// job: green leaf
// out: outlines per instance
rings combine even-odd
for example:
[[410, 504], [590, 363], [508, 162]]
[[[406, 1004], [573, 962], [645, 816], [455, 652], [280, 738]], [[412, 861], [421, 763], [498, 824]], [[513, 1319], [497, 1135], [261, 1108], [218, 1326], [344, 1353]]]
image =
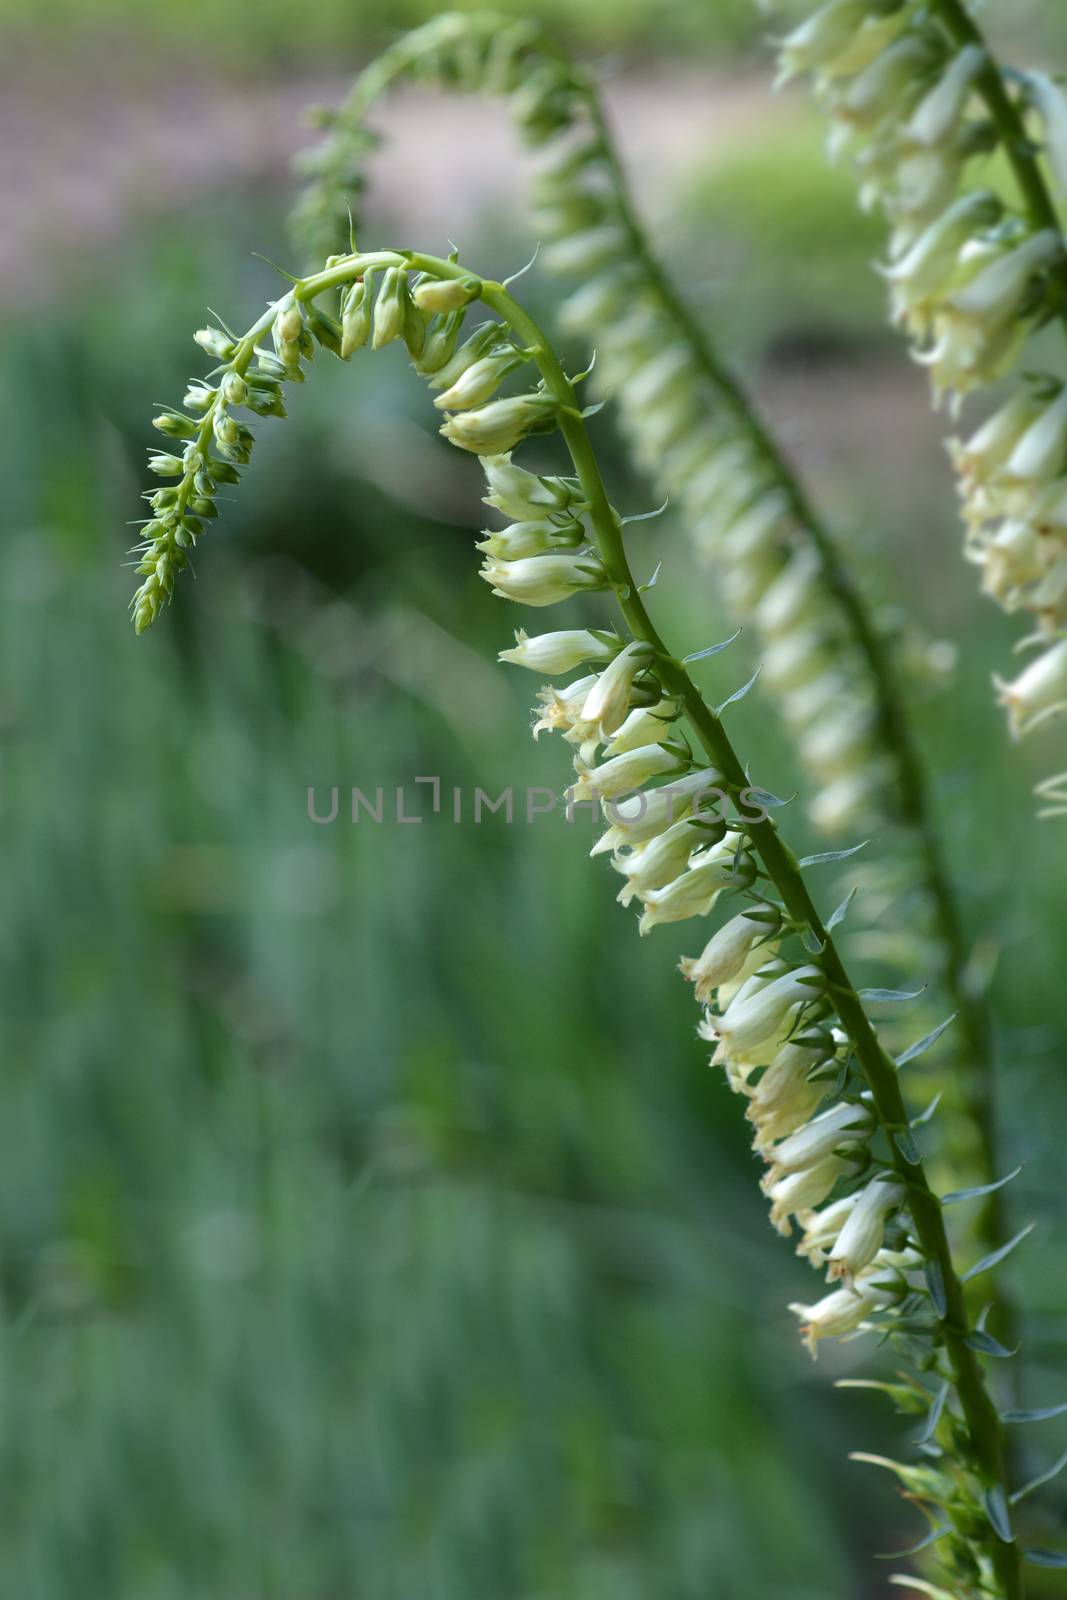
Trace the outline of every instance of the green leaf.
[[856, 846], [843, 850], [818, 853], [803, 858], [798, 862], [801, 868], [837, 862], [847, 859], [865, 848], [869, 841], [864, 841]]
[[739, 637], [743, 630], [740, 626], [734, 634], [724, 641], [702, 650], [685, 656], [681, 664], [685, 666], [693, 662], [709, 658], [721, 652], [730, 646]]
[[849, 911], [858, 889], [853, 888], [832, 914], [825, 924], [828, 933], [843, 922]]
[[859, 991], [859, 998], [864, 1001], [878, 1003], [897, 1003], [915, 1000], [924, 993], [927, 986], [923, 985], [913, 992], [880, 988], [867, 988]]
[[761, 664], [756, 670], [748, 681], [739, 689], [732, 694], [728, 698], [715, 708], [715, 717], [720, 717], [726, 708], [742, 699], [751, 689], [760, 675], [762, 668]]
[[657, 564], [650, 578], [643, 584], [638, 586], [638, 592], [643, 593], [652, 589], [658, 581], [662, 568], [663, 563], [660, 560]]
[[1056, 1406], [1031, 1409], [1013, 1409], [1001, 1413], [1001, 1421], [1007, 1424], [1022, 1424], [1050, 1419], [1067, 1413], [1067, 1402]]
[[1038, 1547], [1032, 1547], [1023, 1550], [1023, 1559], [1033, 1565], [1048, 1568], [1067, 1569], [1067, 1552], [1058, 1552]]
[[875, 1559], [882, 1560], [893, 1560], [911, 1557], [928, 1548], [952, 1531], [950, 1524], [944, 1524], [929, 1531], [923, 1538], [913, 1545], [905, 1549], [890, 1553], [875, 1553]]
[[943, 1097], [942, 1092], [938, 1092], [924, 1111], [911, 1120], [910, 1127], [914, 1129], [925, 1125], [934, 1115]]
[[893, 1141], [900, 1153], [909, 1164], [915, 1166], [920, 1165], [922, 1158], [917, 1143], [910, 1129], [897, 1129], [891, 1135]]
[[947, 1313], [947, 1302], [943, 1274], [939, 1261], [931, 1258], [924, 1263], [924, 1274], [930, 1294], [931, 1299], [939, 1319], [944, 1319]]
[[983, 1272], [997, 1265], [1009, 1255], [1032, 1231], [1036, 1224], [1030, 1223], [1010, 1240], [983, 1258], [961, 1275], [961, 1283], [967, 1283]]
[[990, 1523], [999, 1539], [1004, 1543], [1009, 1544], [1013, 1543], [1015, 1537], [1003, 1487], [998, 1484], [984, 1491], [983, 1500]]
[[927, 1444], [934, 1436], [948, 1398], [951, 1392], [952, 1385], [946, 1381], [942, 1385], [931, 1403], [926, 1421], [922, 1430], [916, 1440], [916, 1444], [920, 1446]]
[[915, 1044], [909, 1047], [897, 1060], [897, 1066], [900, 1067], [915, 1059], [934, 1044], [958, 1016], [958, 1012], [953, 1014]]
[[1020, 1165], [1006, 1176], [993, 1182], [982, 1185], [951, 1192], [941, 1197], [941, 1205], [945, 1206], [979, 1198], [996, 1191], [1004, 1186], [1020, 1174], [1024, 1168]]
[[1043, 1473], [1037, 1476], [1011, 1495], [1010, 1502], [1013, 1506], [1038, 1488], [1051, 1481], [1067, 1466], [1067, 1451], [1065, 1451], [1053, 1466]]
[[964, 1341], [967, 1346], [978, 1353], [999, 1359], [1009, 1359], [1018, 1353], [1018, 1346], [1013, 1350], [1009, 1350], [997, 1341], [994, 1337], [984, 1330], [976, 1329], [966, 1335]]

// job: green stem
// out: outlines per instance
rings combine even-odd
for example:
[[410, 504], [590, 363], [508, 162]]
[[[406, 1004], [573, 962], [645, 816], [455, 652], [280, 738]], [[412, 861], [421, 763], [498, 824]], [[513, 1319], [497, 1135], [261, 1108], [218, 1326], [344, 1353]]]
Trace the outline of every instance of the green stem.
[[[509, 324], [521, 344], [532, 349], [545, 386], [561, 406], [560, 426], [590, 510], [599, 552], [633, 637], [650, 643], [660, 658], [658, 667], [665, 689], [680, 699], [701, 745], [736, 797], [750, 781], [719, 717], [709, 708], [685, 669], [671, 656], [648, 614], [629, 567], [619, 523], [609, 504], [587, 431], [579, 415], [574, 391], [537, 325], [500, 285], [484, 284], [482, 299]], [[953, 1264], [940, 1203], [930, 1188], [922, 1163], [910, 1164], [890, 1136], [891, 1162], [908, 1188], [915, 1230], [927, 1259], [937, 1264], [944, 1284], [946, 1311], [939, 1324], [953, 1381], [971, 1438], [975, 1468], [984, 1488], [1007, 1490], [1001, 1424], [974, 1351], [966, 1344], [967, 1320], [962, 1286]], [[812, 901], [795, 858], [770, 818], [750, 824], [749, 833], [763, 866], [791, 917], [809, 931], [822, 953], [816, 958], [834, 991], [838, 1016], [860, 1063], [883, 1128], [906, 1129], [909, 1120], [895, 1066], [879, 1042], [835, 944]], [[1006, 1600], [1022, 1600], [1023, 1592], [1018, 1545], [1003, 1543], [990, 1528], [988, 1548]]]
[[1000, 134], [1004, 149], [1019, 187], [1027, 214], [1036, 229], [1060, 231], [1058, 213], [1018, 108], [1007, 91], [1001, 71], [982, 32], [960, 0], [928, 0], [929, 10], [940, 20], [958, 46], [977, 45], [985, 52], [986, 60], [975, 80], [975, 86]]

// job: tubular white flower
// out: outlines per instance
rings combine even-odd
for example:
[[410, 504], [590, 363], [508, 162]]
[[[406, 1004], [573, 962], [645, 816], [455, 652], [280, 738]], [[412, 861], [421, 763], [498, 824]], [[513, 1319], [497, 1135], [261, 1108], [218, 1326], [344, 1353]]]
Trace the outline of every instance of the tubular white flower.
[[1010, 479], [1046, 484], [1059, 475], [1067, 463], [1067, 387], [1063, 387], [1056, 396], [1047, 403], [1041, 415], [1029, 425], [1018, 440], [1005, 466], [1005, 474]]
[[755, 871], [751, 857], [742, 851], [738, 857], [736, 841], [729, 836], [704, 854], [696, 865], [689, 868], [665, 887], [649, 891], [643, 896], [644, 910], [639, 923], [639, 932], [645, 936], [654, 926], [707, 914], [723, 889], [744, 887], [752, 881]]
[[1067, 637], [1036, 658], [1011, 684], [994, 677], [1000, 703], [1008, 708], [1010, 727], [1015, 738], [1022, 738], [1038, 724], [1067, 709]]
[[866, 1107], [843, 1101], [816, 1117], [775, 1146], [771, 1154], [775, 1176], [783, 1175], [816, 1164], [841, 1145], [860, 1141], [868, 1137], [874, 1125], [872, 1113]]
[[1049, 228], [1038, 232], [981, 267], [972, 280], [950, 297], [949, 306], [959, 317], [993, 328], [1015, 314], [1035, 272], [1052, 261], [1064, 249], [1059, 235]]
[[550, 685], [539, 691], [537, 713], [531, 729], [536, 739], [542, 731], [567, 732], [581, 726], [581, 707], [595, 678], [592, 674], [558, 691]]
[[818, 998], [824, 980], [820, 968], [808, 965], [782, 975], [750, 998], [735, 1000], [716, 1024], [718, 1035], [727, 1054], [739, 1052], [772, 1036], [788, 1016], [801, 1006]]
[[490, 585], [498, 597], [536, 607], [554, 604], [580, 591], [601, 589], [607, 586], [607, 577], [598, 559], [594, 555], [545, 554], [512, 562], [488, 557], [478, 575]]
[[636, 708], [629, 713], [604, 751], [605, 758], [614, 757], [645, 744], [658, 742], [668, 735], [671, 722], [676, 719], [679, 710], [678, 701], [665, 697], [652, 706]]
[[828, 1253], [834, 1246], [841, 1231], [858, 1202], [862, 1191], [857, 1191], [817, 1210], [799, 1213], [796, 1220], [801, 1230], [801, 1237], [796, 1248], [796, 1253], [806, 1258], [813, 1267], [820, 1268], [826, 1263]]
[[844, 128], [874, 129], [886, 118], [898, 115], [912, 103], [920, 91], [923, 76], [935, 59], [930, 46], [922, 38], [906, 36], [891, 44], [860, 72], [848, 81], [843, 90], [830, 94], [829, 105], [833, 119]]
[[597, 727], [601, 738], [606, 740], [621, 727], [627, 715], [634, 678], [649, 666], [654, 656], [652, 648], [642, 641], [635, 641], [618, 653], [607, 667], [599, 674], [583, 708], [582, 718]]
[[698, 769], [657, 788], [604, 803], [604, 811], [611, 824], [589, 852], [594, 855], [644, 843], [655, 837], [681, 817], [725, 798], [722, 773], [711, 767]]
[[438, 431], [458, 447], [480, 455], [493, 455], [508, 451], [534, 428], [546, 422], [554, 413], [557, 405], [548, 395], [528, 394], [493, 401], [475, 410], [463, 411], [449, 417]]
[[950, 440], [949, 447], [955, 467], [967, 485], [986, 483], [1007, 462], [1019, 441], [1042, 412], [1042, 403], [1028, 390], [1022, 390], [995, 411], [967, 441]]
[[736, 976], [743, 968], [751, 950], [758, 940], [763, 939], [766, 943], [761, 947], [769, 957], [776, 947], [776, 941], [769, 938], [774, 928], [764, 920], [757, 920], [749, 913], [742, 913], [727, 922], [714, 934], [698, 957], [681, 959], [679, 969], [687, 980], [693, 983], [695, 998], [701, 1003], [707, 1003], [713, 991]]
[[790, 1218], [820, 1205], [829, 1195], [839, 1179], [857, 1174], [860, 1164], [850, 1158], [831, 1154], [813, 1166], [781, 1176], [772, 1171], [764, 1179], [760, 1187], [771, 1201], [770, 1220], [778, 1232], [786, 1236], [791, 1233]]
[[586, 542], [586, 533], [581, 523], [570, 521], [559, 524], [546, 521], [524, 521], [511, 524], [503, 530], [483, 530], [485, 537], [475, 543], [475, 548], [485, 555], [503, 560], [515, 560], [544, 553], [554, 549], [575, 549]]
[[986, 191], [977, 191], [960, 198], [923, 231], [903, 256], [881, 271], [891, 287], [891, 300], [894, 319], [907, 323], [915, 320], [921, 332], [938, 294], [947, 288], [956, 269], [960, 250], [975, 231], [995, 223], [1003, 208], [996, 196]]
[[563, 512], [581, 502], [580, 490], [563, 479], [537, 476], [513, 464], [509, 452], [483, 456], [482, 463], [490, 491], [484, 502], [515, 520], [540, 519], [550, 512]]
[[[857, 36], [876, 16], [870, 0], [830, 0], [778, 42], [779, 70], [776, 87], [798, 73], [823, 70], [834, 65], [844, 53], [854, 50]], [[863, 60], [857, 63], [850, 57], [843, 70], [853, 71], [866, 64]]]
[[692, 818], [683, 818], [645, 846], [626, 856], [614, 855], [611, 863], [627, 880], [617, 896], [618, 903], [626, 906], [636, 897], [644, 898], [649, 891], [661, 888], [675, 879], [686, 867], [693, 852], [709, 842], [709, 834]]
[[611, 660], [620, 647], [620, 641], [605, 634], [598, 635], [588, 630], [564, 630], [531, 637], [520, 628], [515, 634], [516, 647], [499, 652], [498, 660], [550, 675], [560, 674], [571, 671], [583, 664]]
[[878, 1176], [870, 1181], [860, 1195], [829, 1255], [829, 1275], [831, 1279], [838, 1278], [852, 1279], [872, 1262], [882, 1247], [887, 1214], [900, 1205], [905, 1196], [904, 1184]]
[[481, 406], [491, 398], [504, 378], [524, 360], [522, 353], [510, 345], [500, 345], [471, 365], [446, 389], [434, 398], [433, 404], [438, 409], [448, 411], [461, 411]]
[[789, 1307], [801, 1320], [801, 1331], [806, 1345], [814, 1358], [817, 1354], [817, 1343], [824, 1338], [842, 1336], [862, 1329], [873, 1313], [893, 1303], [897, 1296], [892, 1284], [880, 1279], [858, 1281], [851, 1287], [834, 1290], [812, 1305], [793, 1302]]
[[940, 145], [951, 135], [962, 114], [971, 92], [974, 80], [988, 59], [985, 49], [978, 45], [968, 45], [956, 54], [938, 82], [921, 100], [903, 130], [903, 138], [911, 142], [928, 146]]
[[652, 744], [639, 747], [591, 768], [580, 760], [575, 763], [579, 778], [570, 791], [577, 803], [594, 796], [603, 801], [614, 800], [617, 796], [632, 795], [650, 779], [666, 773], [684, 771], [689, 765], [689, 757], [684, 753], [670, 749], [662, 744]]

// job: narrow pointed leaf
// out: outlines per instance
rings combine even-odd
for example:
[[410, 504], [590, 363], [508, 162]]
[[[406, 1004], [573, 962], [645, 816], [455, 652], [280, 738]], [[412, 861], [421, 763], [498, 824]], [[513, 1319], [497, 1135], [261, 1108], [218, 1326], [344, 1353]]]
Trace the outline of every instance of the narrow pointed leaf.
[[930, 1407], [926, 1421], [922, 1430], [916, 1441], [919, 1446], [927, 1444], [933, 1437], [935, 1433], [951, 1390], [951, 1383], [945, 1382], [941, 1386]]
[[1018, 1347], [1010, 1351], [986, 1331], [977, 1329], [966, 1335], [964, 1342], [972, 1349], [979, 1353], [998, 1359], [1009, 1359], [1018, 1353]]
[[947, 1313], [947, 1303], [943, 1273], [939, 1262], [932, 1258], [926, 1261], [924, 1268], [924, 1274], [930, 1294], [931, 1300], [939, 1318], [943, 1320]]
[[915, 1000], [925, 992], [926, 984], [913, 992], [880, 988], [868, 988], [859, 991], [859, 998], [865, 1001], [879, 1003], [897, 1003]]
[[853, 888], [835, 910], [825, 924], [828, 933], [843, 922], [849, 911], [858, 889]]
[[1059, 1552], [1037, 1547], [1033, 1547], [1023, 1550], [1023, 1558], [1030, 1564], [1046, 1568], [1067, 1569], [1067, 1552]]
[[875, 1553], [875, 1559], [882, 1560], [891, 1560], [904, 1559], [915, 1555], [936, 1543], [951, 1531], [950, 1525], [944, 1524], [929, 1531], [923, 1538], [913, 1545], [905, 1549], [887, 1554]]
[[657, 564], [650, 578], [643, 584], [639, 586], [639, 592], [642, 593], [652, 589], [656, 584], [662, 571], [662, 560]]
[[941, 1102], [943, 1096], [942, 1092], [938, 1092], [924, 1111], [911, 1120], [910, 1126], [914, 1129], [923, 1126], [932, 1118]]
[[897, 1059], [898, 1068], [915, 1059], [932, 1046], [956, 1019], [958, 1012], [953, 1014], [929, 1033], [906, 1050]]
[[837, 862], [847, 859], [865, 848], [869, 841], [864, 841], [859, 844], [848, 849], [818, 853], [802, 858], [799, 863], [800, 868]]
[[983, 1258], [963, 1274], [960, 1281], [965, 1284], [983, 1272], [997, 1265], [1009, 1255], [1029, 1234], [1036, 1224], [1031, 1223], [1024, 1228], [1010, 1240]]
[[732, 694], [715, 709], [715, 715], [720, 717], [726, 708], [742, 699], [751, 689], [760, 675], [762, 668], [762, 664], [744, 685]]
[[1007, 1424], [1022, 1424], [1046, 1420], [1062, 1415], [1067, 1414], [1067, 1402], [1059, 1405], [1033, 1409], [1014, 1409], [1006, 1411], [1001, 1414], [1001, 1421]]
[[1010, 1502], [1014, 1505], [1038, 1488], [1051, 1481], [1067, 1466], [1067, 1451], [1065, 1451], [1053, 1466], [1043, 1473], [1037, 1476], [1011, 1495]]
[[722, 642], [685, 656], [682, 661], [682, 665], [687, 665], [693, 662], [709, 658], [721, 652], [730, 646], [740, 635], [743, 629], [739, 627], [732, 636]]
[[983, 1197], [1005, 1186], [1022, 1172], [1024, 1168], [1020, 1165], [1006, 1176], [995, 1181], [982, 1185], [951, 1192], [941, 1197], [941, 1204], [945, 1206]]
[[906, 1161], [913, 1166], [919, 1165], [922, 1158], [916, 1141], [910, 1129], [900, 1129], [893, 1132], [891, 1136], [896, 1146]]
[[1006, 1544], [1013, 1543], [1015, 1537], [1003, 1488], [999, 1484], [983, 1492], [983, 1500], [990, 1523], [999, 1539]]

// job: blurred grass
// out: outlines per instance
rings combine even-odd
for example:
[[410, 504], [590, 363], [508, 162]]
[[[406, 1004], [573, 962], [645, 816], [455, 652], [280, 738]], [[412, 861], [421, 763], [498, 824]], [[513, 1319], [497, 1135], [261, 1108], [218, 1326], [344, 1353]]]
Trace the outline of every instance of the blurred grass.
[[[277, 221], [231, 195], [145, 234], [38, 320], [11, 322], [0, 345], [0, 647], [5, 1075], [2, 1085], [0, 1569], [19, 1600], [294, 1600], [548, 1600], [815, 1600], [884, 1592], [868, 1551], [907, 1544], [914, 1519], [843, 1460], [846, 1448], [885, 1446], [892, 1429], [876, 1406], [829, 1392], [828, 1373], [870, 1363], [863, 1345], [809, 1367], [783, 1305], [812, 1282], [767, 1226], [736, 1103], [707, 1069], [673, 960], [694, 941], [685, 927], [638, 942], [579, 826], [454, 826], [447, 813], [410, 828], [344, 821], [344, 793], [440, 772], [446, 787], [563, 786], [562, 751], [524, 737], [533, 681], [490, 664], [521, 615], [488, 598], [471, 561], [478, 473], [435, 439], [422, 396], [395, 351], [346, 371], [328, 364], [294, 397], [291, 423], [266, 427], [258, 461], [161, 626], [137, 643], [123, 619], [131, 575], [119, 567], [142, 478], [150, 400], [171, 397], [198, 363], [189, 335], [209, 302], [240, 322], [273, 287], [250, 247], [281, 254]], [[1059, 835], [1033, 826], [1027, 789], [1047, 750], [1008, 751], [987, 688], [1012, 636], [959, 561], [947, 482], [910, 482], [911, 464], [890, 431], [818, 483], [849, 527], [871, 592], [961, 632], [962, 668], [949, 695], [913, 691], [972, 925], [1006, 946], [994, 993], [1005, 1059], [1006, 1164], [1029, 1160], [1013, 1202], [1046, 1220], [1015, 1268], [1030, 1310], [1030, 1400], [1061, 1400], [1064, 1287], [1056, 1129], [1067, 1112], [1056, 995], [1067, 948]], [[747, 150], [694, 187], [687, 227], [705, 242], [695, 267], [740, 354], [773, 390], [811, 330], [839, 329], [853, 351], [881, 295], [863, 273], [868, 247], [811, 133]], [[668, 635], [694, 650], [731, 630], [672, 542], [655, 600]], [[756, 696], [736, 711], [740, 745], [758, 777], [789, 793], [797, 774]], [[306, 786], [342, 787], [342, 821], [320, 829], [306, 819]], [[849, 411], [878, 367], [815, 373]], [[627, 509], [645, 506], [604, 417], [599, 434]], [[748, 674], [745, 642], [703, 671], [725, 693]], [[667, 519], [640, 530], [636, 563], [651, 570], [672, 533]], [[886, 456], [899, 483], [877, 499], [869, 479]], [[513, 244], [494, 236], [471, 248], [490, 265]], [[1061, 1437], [1049, 1423], [1035, 1471]]]

